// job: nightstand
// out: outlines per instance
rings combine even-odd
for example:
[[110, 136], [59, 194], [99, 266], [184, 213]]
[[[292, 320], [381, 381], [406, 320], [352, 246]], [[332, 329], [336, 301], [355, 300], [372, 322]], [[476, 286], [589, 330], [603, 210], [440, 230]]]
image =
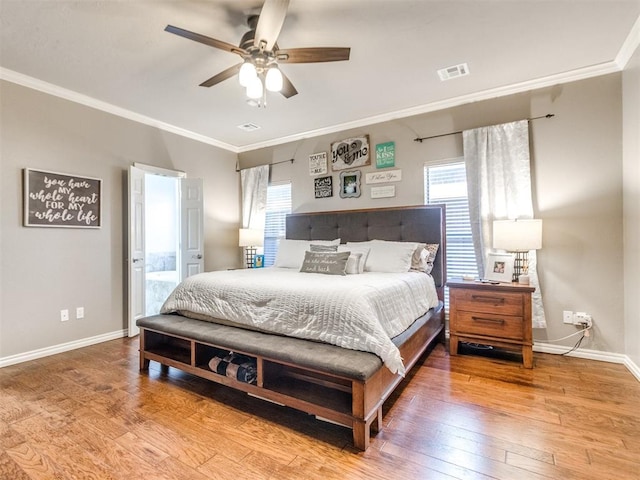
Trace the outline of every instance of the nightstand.
[[532, 335], [532, 314], [531, 295], [535, 288], [515, 283], [490, 284], [473, 281], [451, 280], [446, 283], [449, 288], [449, 299], [450, 355], [457, 355], [459, 341], [495, 346], [507, 350], [521, 351], [524, 368], [533, 368]]

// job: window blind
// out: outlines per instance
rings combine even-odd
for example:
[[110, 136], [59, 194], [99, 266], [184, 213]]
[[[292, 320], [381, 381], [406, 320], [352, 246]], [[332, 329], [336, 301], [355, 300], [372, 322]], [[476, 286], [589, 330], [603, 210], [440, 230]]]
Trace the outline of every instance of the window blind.
[[264, 266], [270, 266], [274, 263], [280, 239], [285, 237], [285, 223], [286, 215], [291, 213], [291, 182], [268, 185], [267, 196], [264, 247]]
[[[477, 275], [477, 266], [470, 224], [465, 164], [461, 158], [451, 162], [424, 166], [424, 196], [426, 204], [446, 204], [446, 218], [447, 278], [460, 278], [464, 274]], [[445, 297], [445, 303], [448, 310], [448, 288]]]

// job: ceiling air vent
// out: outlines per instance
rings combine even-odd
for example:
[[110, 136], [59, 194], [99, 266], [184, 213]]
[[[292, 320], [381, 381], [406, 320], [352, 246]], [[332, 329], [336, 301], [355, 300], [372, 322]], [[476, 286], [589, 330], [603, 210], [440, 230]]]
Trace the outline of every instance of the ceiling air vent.
[[255, 124], [251, 123], [244, 123], [246, 124], [238, 125], [238, 128], [240, 128], [240, 129], [248, 132], [256, 130], [261, 128], [261, 127]]
[[441, 69], [437, 71], [441, 81], [444, 81], [459, 77], [468, 75], [469, 73], [468, 65], [465, 63]]

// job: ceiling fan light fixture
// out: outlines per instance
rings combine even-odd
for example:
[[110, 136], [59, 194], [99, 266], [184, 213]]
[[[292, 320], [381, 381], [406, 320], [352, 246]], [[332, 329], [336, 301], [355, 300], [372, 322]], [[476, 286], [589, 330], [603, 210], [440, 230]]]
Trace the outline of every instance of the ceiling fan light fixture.
[[265, 81], [265, 85], [267, 90], [273, 92], [280, 92], [283, 87], [283, 77], [277, 65], [273, 65], [268, 68], [266, 75]]
[[252, 81], [257, 78], [257, 73], [255, 65], [249, 60], [247, 60], [241, 65], [239, 73], [239, 82], [241, 86], [248, 88]]
[[263, 94], [263, 87], [261, 79], [256, 75], [249, 83], [246, 88], [246, 93], [248, 98], [253, 99], [258, 99], [262, 98]]

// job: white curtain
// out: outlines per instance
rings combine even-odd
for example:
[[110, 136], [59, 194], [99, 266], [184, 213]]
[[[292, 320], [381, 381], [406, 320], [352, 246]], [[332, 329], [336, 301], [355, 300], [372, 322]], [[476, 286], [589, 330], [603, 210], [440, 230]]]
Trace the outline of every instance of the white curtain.
[[269, 177], [270, 165], [264, 165], [256, 167], [241, 170], [242, 210], [242, 228], [250, 228], [264, 231], [266, 215], [267, 192]]
[[[494, 220], [511, 219], [533, 219], [533, 213], [529, 148], [529, 126], [527, 120], [464, 131], [463, 136], [464, 155], [466, 167], [470, 217], [475, 250], [480, 276], [484, 276], [484, 261], [492, 246], [492, 229]], [[531, 286], [537, 288], [532, 296], [533, 308], [533, 328], [547, 328], [537, 272], [536, 250], [531, 250], [529, 254], [529, 273]]]

